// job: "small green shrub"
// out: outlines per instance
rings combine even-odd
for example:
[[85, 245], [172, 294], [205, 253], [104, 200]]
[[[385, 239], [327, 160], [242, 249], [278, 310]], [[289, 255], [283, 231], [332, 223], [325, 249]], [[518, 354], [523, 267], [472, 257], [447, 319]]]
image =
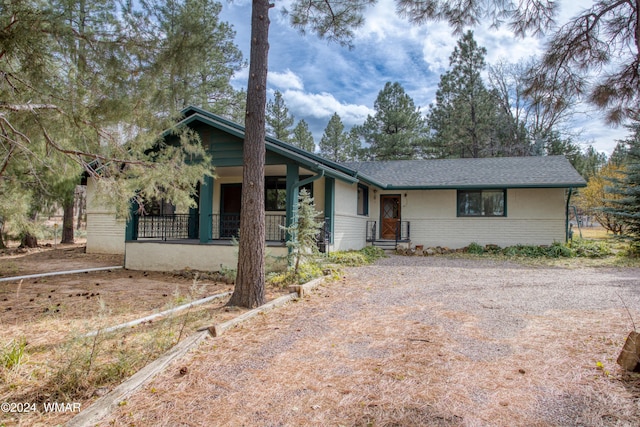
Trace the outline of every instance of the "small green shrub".
[[557, 242], [549, 246], [519, 245], [512, 246], [502, 249], [502, 254], [508, 257], [543, 258], [559, 258], [588, 257], [593, 258], [606, 256], [611, 254], [612, 252], [608, 244], [603, 241], [575, 240], [566, 244]]
[[569, 246], [574, 252], [577, 257], [599, 258], [607, 256], [612, 254], [612, 250], [606, 241], [595, 241], [589, 240], [577, 239], [569, 242]]
[[25, 338], [21, 336], [21, 338], [13, 340], [7, 344], [0, 355], [0, 362], [2, 367], [8, 370], [11, 370], [20, 366], [25, 356], [25, 350], [27, 343]]
[[566, 245], [558, 242], [556, 242], [549, 247], [545, 248], [545, 255], [552, 258], [568, 258], [576, 256], [574, 251]]
[[266, 278], [266, 281], [269, 285], [277, 287], [284, 287], [295, 284], [302, 284], [319, 277], [323, 276], [323, 269], [317, 262], [305, 262], [298, 265], [298, 269], [296, 274], [295, 268], [292, 267], [282, 272], [277, 272], [269, 273]]
[[373, 246], [367, 246], [358, 251], [363, 254], [368, 262], [371, 263], [378, 259], [386, 257], [383, 249], [379, 247]]
[[299, 265], [298, 272], [298, 283], [302, 284], [319, 277], [323, 276], [323, 271], [320, 265], [314, 262], [306, 262]]
[[328, 254], [327, 262], [348, 266], [361, 266], [370, 264], [378, 259], [386, 256], [383, 249], [372, 246], [368, 246], [364, 248], [356, 251], [339, 251]]
[[291, 285], [295, 283], [295, 277], [289, 270], [281, 272], [271, 272], [266, 275], [266, 283], [271, 286], [284, 288], [285, 287]]
[[227, 283], [235, 283], [236, 278], [237, 274], [237, 269], [225, 266], [221, 264], [219, 273], [223, 281]]
[[327, 257], [328, 262], [342, 265], [347, 266], [360, 266], [369, 264], [366, 257], [362, 252], [358, 251], [341, 251], [332, 253]]
[[484, 248], [476, 242], [472, 242], [467, 248], [467, 253], [478, 255], [482, 255], [484, 252]]

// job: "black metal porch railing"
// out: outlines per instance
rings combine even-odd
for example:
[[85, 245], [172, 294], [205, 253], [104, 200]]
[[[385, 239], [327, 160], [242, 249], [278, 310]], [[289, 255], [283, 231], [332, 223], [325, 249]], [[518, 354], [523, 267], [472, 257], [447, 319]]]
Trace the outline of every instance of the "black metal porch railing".
[[145, 215], [137, 216], [137, 238], [148, 239], [175, 240], [182, 239], [197, 238], [197, 215], [189, 214], [174, 214], [170, 215]]
[[[389, 240], [395, 240], [396, 243], [402, 241], [410, 241], [410, 221], [398, 221], [395, 226], [395, 231], [393, 239], [386, 239]], [[373, 242], [379, 240], [376, 221], [366, 221], [366, 242]]]
[[376, 221], [367, 221], [366, 224], [366, 241], [368, 242], [372, 242], [376, 240], [377, 238], [377, 225]]
[[286, 237], [286, 233], [284, 228], [286, 225], [286, 214], [265, 214], [265, 233], [267, 241], [277, 241], [284, 242]]
[[323, 218], [321, 217], [316, 219], [319, 221], [323, 221], [323, 225], [318, 235], [317, 244], [319, 252], [324, 253], [328, 253], [329, 247], [331, 240], [331, 225], [329, 216]]
[[409, 241], [410, 239], [410, 222], [408, 221], [400, 221], [396, 224], [396, 228], [395, 237], [396, 242], [401, 241]]
[[[240, 230], [240, 214], [211, 214], [212, 228], [212, 240], [237, 238]], [[285, 214], [265, 214], [265, 239], [268, 241], [279, 241], [283, 242], [285, 239], [285, 232], [284, 227], [286, 223], [286, 218]]]

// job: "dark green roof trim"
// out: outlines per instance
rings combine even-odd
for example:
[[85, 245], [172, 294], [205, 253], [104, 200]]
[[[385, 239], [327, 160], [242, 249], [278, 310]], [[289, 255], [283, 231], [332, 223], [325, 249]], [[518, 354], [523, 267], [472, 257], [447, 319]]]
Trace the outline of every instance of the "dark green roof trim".
[[[325, 158], [290, 144], [269, 136], [265, 137], [266, 142], [284, 148], [289, 151], [314, 160], [318, 163], [321, 163], [331, 168], [339, 171], [347, 175], [354, 176], [357, 172], [350, 168], [346, 167], [342, 164]], [[182, 111], [183, 115], [187, 117], [193, 114], [199, 114], [223, 125], [230, 128], [235, 129], [238, 133], [233, 133], [237, 136], [239, 136], [244, 139], [244, 127], [236, 123], [232, 122], [200, 108], [196, 107], [187, 107]]]
[[480, 190], [485, 189], [489, 190], [510, 189], [544, 188], [574, 188], [579, 187], [572, 184], [540, 185], [535, 185], [511, 185], [507, 186], [501, 185], [497, 186], [493, 185], [462, 185], [440, 186], [388, 186], [383, 189], [390, 190]]

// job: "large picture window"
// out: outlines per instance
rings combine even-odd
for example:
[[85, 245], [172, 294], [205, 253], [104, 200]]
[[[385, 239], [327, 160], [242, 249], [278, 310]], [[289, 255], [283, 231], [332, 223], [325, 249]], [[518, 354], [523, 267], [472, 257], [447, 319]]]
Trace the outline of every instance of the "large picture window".
[[280, 211], [286, 209], [286, 177], [265, 177], [265, 210], [270, 211]]
[[357, 194], [357, 214], [360, 215], [367, 216], [369, 212], [368, 213], [368, 208], [369, 204], [368, 199], [369, 190], [368, 187], [358, 183]]
[[460, 217], [493, 217], [506, 216], [506, 190], [458, 190], [457, 195], [457, 215]]
[[[282, 211], [286, 210], [286, 177], [281, 176], [279, 177], [265, 177], [265, 211]], [[312, 198], [313, 196], [313, 183], [310, 183], [300, 188], [308, 189], [307, 190]], [[299, 179], [304, 179], [308, 176], [303, 176]]]

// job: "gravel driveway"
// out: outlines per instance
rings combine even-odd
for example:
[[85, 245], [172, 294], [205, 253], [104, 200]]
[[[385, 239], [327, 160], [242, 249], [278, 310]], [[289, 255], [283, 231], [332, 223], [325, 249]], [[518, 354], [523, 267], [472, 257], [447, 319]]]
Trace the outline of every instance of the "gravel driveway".
[[123, 404], [103, 425], [302, 425], [551, 426], [640, 426], [638, 376], [622, 372], [614, 362], [632, 325], [623, 300], [634, 319], [640, 323], [640, 268], [564, 268], [520, 265], [516, 263], [436, 257], [391, 257], [366, 267], [347, 269], [343, 279], [326, 285], [300, 302], [269, 313], [206, 343]]

